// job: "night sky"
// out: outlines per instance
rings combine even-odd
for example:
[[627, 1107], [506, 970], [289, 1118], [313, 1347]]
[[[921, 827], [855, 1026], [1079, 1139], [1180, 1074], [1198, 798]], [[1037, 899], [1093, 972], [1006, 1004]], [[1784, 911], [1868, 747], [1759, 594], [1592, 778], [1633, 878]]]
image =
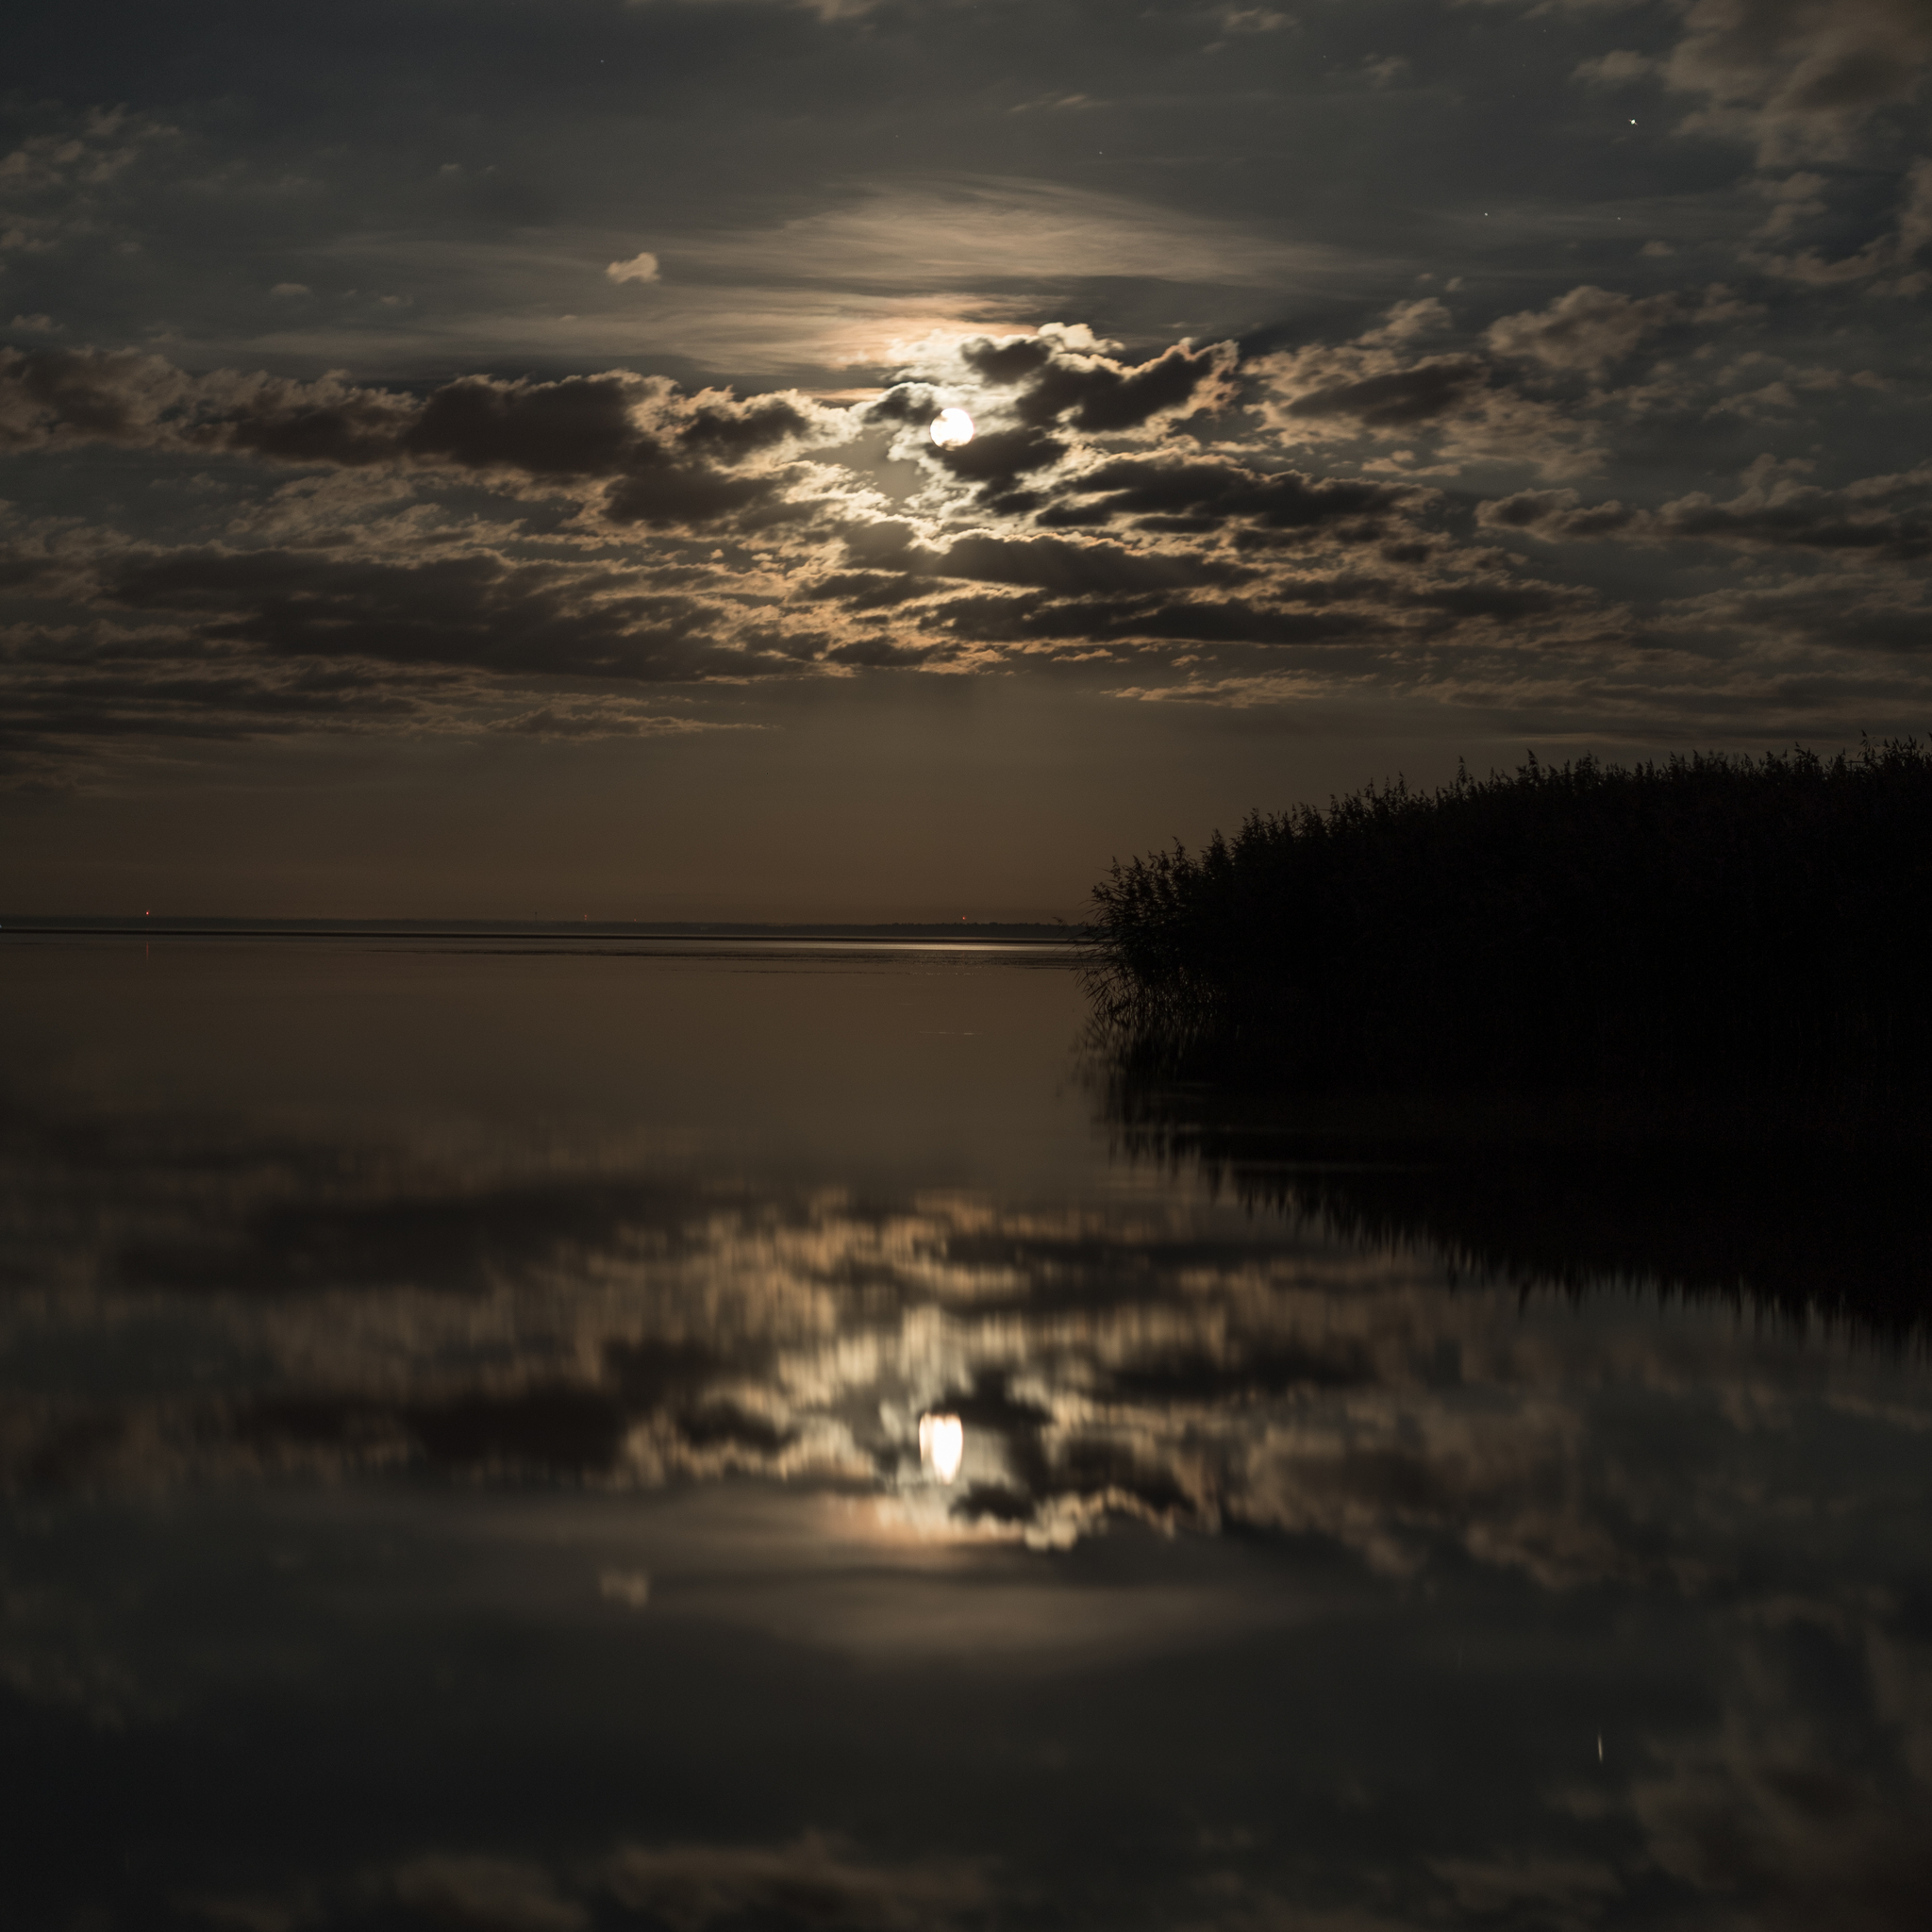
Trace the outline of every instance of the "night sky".
[[[626, 918], [1074, 918], [1108, 858], [1399, 772], [1423, 784], [1541, 756], [1853, 742], [1926, 724], [1932, 11], [1924, 0], [1298, 0], [1290, 8], [1073, 0], [346, 0], [323, 8], [14, 4], [7, 32], [0, 155], [0, 909]], [[927, 433], [941, 407], [969, 410], [976, 438], [947, 453]]]

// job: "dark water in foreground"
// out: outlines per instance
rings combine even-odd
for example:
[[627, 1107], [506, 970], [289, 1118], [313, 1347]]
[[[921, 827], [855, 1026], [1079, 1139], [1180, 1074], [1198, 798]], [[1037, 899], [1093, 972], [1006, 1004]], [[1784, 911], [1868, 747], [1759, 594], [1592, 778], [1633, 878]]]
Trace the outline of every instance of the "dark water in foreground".
[[[29, 940], [0, 951], [0, 1924], [22, 1927], [912, 1928], [917, 1927], [1919, 1926], [1932, 1888], [1932, 1368], [1909, 1339], [1626, 1285], [1583, 1292], [1458, 1278], [1426, 1241], [1336, 1232], [1281, 1190], [1248, 1208], [1189, 1163], [1135, 1158], [1074, 1068], [1082, 995], [1068, 964], [1036, 951], [511, 947]], [[958, 1416], [964, 1461], [949, 1485], [920, 1458], [920, 1416]]]

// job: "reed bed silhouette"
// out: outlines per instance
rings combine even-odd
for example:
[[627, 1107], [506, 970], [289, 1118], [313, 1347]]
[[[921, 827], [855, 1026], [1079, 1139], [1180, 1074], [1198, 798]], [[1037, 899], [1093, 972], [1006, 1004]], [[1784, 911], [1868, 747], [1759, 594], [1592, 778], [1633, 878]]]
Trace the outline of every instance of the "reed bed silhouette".
[[1117, 1064], [1146, 1074], [1244, 1079], [1313, 1090], [1721, 1094], [1732, 1103], [1826, 1105], [1851, 1116], [1918, 1108], [1932, 1058], [1932, 753], [1908, 738], [1824, 759], [1803, 748], [1755, 758], [1699, 754], [1625, 768], [1585, 758], [1456, 782], [1428, 793], [1396, 781], [1330, 802], [1247, 819], [1234, 837], [1116, 863], [1093, 893], [1091, 994]]

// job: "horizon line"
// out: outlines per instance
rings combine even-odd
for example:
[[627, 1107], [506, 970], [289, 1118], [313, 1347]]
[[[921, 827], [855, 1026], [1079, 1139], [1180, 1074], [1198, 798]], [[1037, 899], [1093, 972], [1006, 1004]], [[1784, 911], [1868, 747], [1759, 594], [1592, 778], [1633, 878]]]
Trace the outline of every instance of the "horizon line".
[[112, 913], [0, 913], [0, 931], [60, 934], [274, 935], [389, 933], [413, 936], [498, 934], [681, 936], [852, 936], [894, 934], [991, 936], [1001, 934], [1075, 938], [1089, 930], [1086, 924], [1061, 919], [901, 920], [654, 920], [472, 917], [278, 915]]

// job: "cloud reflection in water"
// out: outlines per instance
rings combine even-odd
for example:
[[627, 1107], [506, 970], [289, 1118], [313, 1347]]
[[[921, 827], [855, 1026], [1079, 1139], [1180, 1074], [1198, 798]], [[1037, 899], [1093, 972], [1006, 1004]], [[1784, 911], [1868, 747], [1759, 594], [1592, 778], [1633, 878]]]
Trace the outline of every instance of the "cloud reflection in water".
[[[0, 1477], [14, 1502], [0, 1568], [0, 1679], [42, 1753], [45, 1790], [8, 1786], [28, 1818], [84, 1788], [129, 1832], [168, 1817], [143, 1752], [237, 1795], [265, 1778], [294, 1819], [311, 1758], [341, 1855], [302, 1835], [249, 1861], [182, 1822], [179, 1895], [282, 1900], [316, 1872], [326, 1922], [367, 1919], [353, 1874], [377, 1871], [397, 1923], [1040, 1923], [1056, 1897], [1123, 1924], [1649, 1923], [1733, 1911], [1775, 1925], [1831, 1896], [1842, 1924], [1907, 1924], [1932, 1790], [1932, 1666], [1923, 1507], [1932, 1484], [1932, 1391], [1915, 1356], [1625, 1289], [1578, 1299], [1448, 1274], [1425, 1244], [1221, 1195], [1188, 1165], [1109, 1164], [1060, 1068], [1078, 1011], [1068, 978], [984, 962], [960, 978], [869, 970], [773, 992], [770, 970], [542, 967], [571, 1030], [451, 1112], [435, 1069], [495, 1028], [512, 1055], [530, 987], [474, 959], [449, 967], [477, 1007], [378, 955], [334, 966], [377, 1019], [335, 1037], [341, 1105], [294, 1041], [252, 1061], [255, 1091], [129, 1097], [158, 1002], [184, 1060], [208, 1037], [183, 984], [119, 1012], [79, 994], [98, 1059], [17, 1058], [7, 1119]], [[719, 1118], [783, 1119], [795, 1061], [729, 1055], [759, 1002], [795, 995], [849, 1036], [847, 1071], [812, 1088], [808, 1141], [733, 1142]], [[891, 998], [906, 1033], [964, 1003], [1008, 1060], [895, 1066], [862, 1044]], [[867, 1122], [905, 1123], [978, 1080], [973, 1127], [955, 1149], [903, 1158]], [[668, 1101], [603, 1115], [573, 1090], [614, 1054], [611, 1087]], [[65, 994], [8, 961], [23, 1010], [58, 1037]], [[339, 1776], [379, 1729], [399, 1760], [351, 1799]], [[31, 1881], [63, 1908], [93, 1885], [51, 1848]], [[944, 1802], [910, 1790], [938, 1736], [950, 1771]], [[681, 1054], [735, 1088], [690, 1132], [701, 1088]], [[997, 1151], [1044, 1111], [1051, 1129], [1004, 1171]]]

